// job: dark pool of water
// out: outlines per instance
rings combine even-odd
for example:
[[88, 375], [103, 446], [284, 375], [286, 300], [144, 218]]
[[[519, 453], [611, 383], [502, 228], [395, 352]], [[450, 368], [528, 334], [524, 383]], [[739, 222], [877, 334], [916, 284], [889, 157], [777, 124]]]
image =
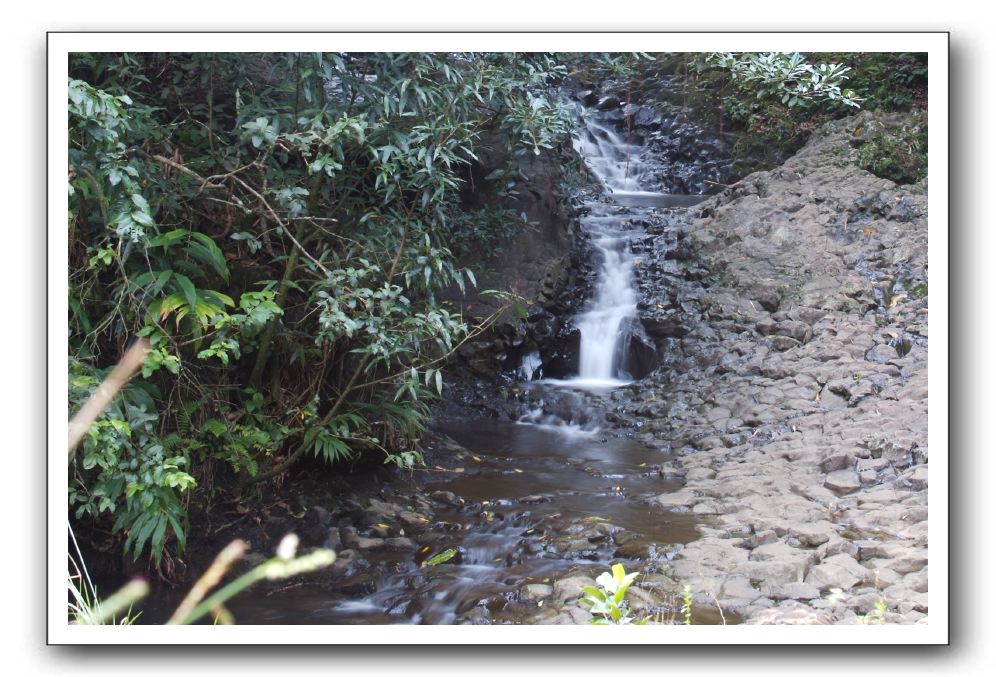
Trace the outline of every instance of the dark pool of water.
[[[684, 544], [697, 537], [692, 516], [668, 513], [649, 502], [654, 496], [678, 489], [681, 483], [661, 477], [653, 468], [668, 458], [660, 451], [633, 440], [570, 427], [480, 420], [441, 424], [437, 431], [453, 438], [465, 449], [458, 461], [463, 472], [416, 472], [408, 481], [424, 492], [451, 491], [475, 509], [447, 508], [434, 515], [445, 526], [444, 544], [462, 549], [461, 563], [418, 568], [410, 553], [381, 553], [369, 556], [376, 568], [350, 583], [346, 592], [308, 585], [245, 592], [231, 601], [228, 607], [240, 624], [358, 624], [403, 623], [438, 624], [461, 622], [476, 607], [486, 608], [488, 622], [513, 624], [536, 610], [534, 605], [519, 605], [512, 594], [526, 583], [549, 581], [574, 573], [596, 574], [607, 569], [613, 558], [612, 550], [561, 555], [536, 547], [538, 538], [553, 539], [578, 523], [607, 522], [627, 530], [649, 544]], [[175, 600], [159, 600], [164, 610]], [[148, 621], [158, 613], [150, 607]]]

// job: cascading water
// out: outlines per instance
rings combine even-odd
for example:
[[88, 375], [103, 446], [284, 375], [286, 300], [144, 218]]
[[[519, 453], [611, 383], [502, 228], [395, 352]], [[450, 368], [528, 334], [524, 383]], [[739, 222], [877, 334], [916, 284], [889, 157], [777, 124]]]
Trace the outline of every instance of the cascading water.
[[576, 318], [575, 322], [581, 334], [578, 377], [574, 380], [576, 385], [617, 385], [623, 383], [616, 377], [619, 370], [617, 347], [621, 335], [620, 328], [624, 320], [635, 315], [637, 302], [632, 273], [634, 257], [628, 246], [629, 234], [618, 229], [618, 216], [590, 216], [583, 220], [592, 237], [592, 241], [602, 259], [595, 295], [590, 309]]
[[[566, 383], [574, 387], [591, 388], [613, 387], [624, 384], [626, 356], [619, 349], [624, 336], [621, 330], [626, 320], [636, 315], [637, 297], [633, 284], [633, 269], [635, 258], [629, 244], [635, 233], [625, 214], [620, 214], [618, 205], [592, 201], [589, 205], [590, 213], [582, 218], [582, 225], [589, 235], [601, 264], [597, 279], [595, 293], [588, 310], [574, 319], [581, 334], [578, 376]], [[604, 188], [614, 198], [657, 194], [642, 191], [639, 179], [644, 167], [640, 158], [643, 149], [598, 122], [583, 116], [583, 124], [574, 140], [575, 147]]]
[[598, 178], [605, 189], [610, 192], [642, 192], [638, 179], [643, 170], [640, 155], [643, 150], [642, 146], [632, 144], [609, 128], [587, 117], [583, 119], [584, 127], [574, 139], [575, 150], [583, 157], [591, 170]]

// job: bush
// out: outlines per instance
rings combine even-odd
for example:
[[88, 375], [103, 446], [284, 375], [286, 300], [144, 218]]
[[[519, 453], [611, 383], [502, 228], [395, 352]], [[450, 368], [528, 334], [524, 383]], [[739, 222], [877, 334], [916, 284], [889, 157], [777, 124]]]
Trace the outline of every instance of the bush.
[[863, 134], [868, 138], [861, 146], [857, 156], [857, 165], [880, 177], [889, 179], [898, 184], [909, 184], [918, 182], [926, 177], [928, 156], [926, 116], [922, 113], [915, 113], [910, 123], [902, 125], [899, 129], [885, 128], [863, 130]]
[[69, 307], [71, 406], [75, 407], [128, 343], [145, 336], [152, 346], [130, 396], [95, 424], [73, 470], [70, 497], [77, 518], [111, 518], [129, 553], [152, 552], [158, 563], [167, 543], [183, 544], [189, 491], [209, 496], [208, 479], [218, 474], [246, 483], [274, 478], [306, 454], [334, 464], [371, 451], [404, 468], [420, 459], [417, 446], [431, 400], [443, 391], [442, 362], [476, 328], [440, 301], [444, 290], [476, 284], [472, 271], [456, 268], [450, 243], [470, 250], [526, 224], [499, 207], [464, 220], [460, 194], [485, 137], [509, 163], [488, 184], [501, 197], [515, 178], [515, 157], [537, 154], [566, 142], [567, 121], [548, 96], [567, 70], [548, 54], [303, 54], [107, 54], [72, 54], [67, 92], [69, 116]]

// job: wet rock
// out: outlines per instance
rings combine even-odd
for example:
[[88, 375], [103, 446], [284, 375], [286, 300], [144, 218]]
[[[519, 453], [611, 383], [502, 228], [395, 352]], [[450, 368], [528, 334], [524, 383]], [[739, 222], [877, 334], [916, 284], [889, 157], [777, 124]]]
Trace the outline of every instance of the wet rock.
[[645, 330], [643, 324], [638, 320], [628, 317], [619, 328], [622, 339], [619, 344], [619, 362], [621, 370], [629, 374], [632, 379], [642, 379], [654, 369], [657, 363], [657, 347]]
[[619, 108], [622, 105], [619, 99], [613, 96], [604, 96], [599, 99], [596, 106], [600, 111], [607, 111]]
[[336, 560], [330, 567], [330, 573], [334, 576], [349, 576], [363, 568], [363, 561], [353, 549], [338, 550]]
[[653, 338], [658, 340], [662, 339], [685, 336], [689, 333], [689, 329], [683, 324], [680, 316], [676, 313], [670, 314], [657, 314], [647, 317], [641, 317], [641, 321], [647, 334]]
[[554, 589], [552, 586], [543, 584], [528, 584], [521, 589], [520, 594], [520, 599], [527, 601], [536, 601], [546, 599], [553, 595]]
[[381, 549], [385, 547], [385, 539], [381, 538], [370, 538], [361, 536], [357, 536], [347, 545], [360, 551]]
[[342, 547], [342, 540], [340, 535], [339, 528], [333, 527], [327, 530], [327, 535], [324, 541], [322, 542], [321, 547], [337, 551]]
[[452, 507], [462, 507], [463, 501], [452, 492], [448, 491], [435, 491], [430, 494], [431, 498], [439, 502]]
[[383, 540], [381, 547], [387, 551], [400, 552], [414, 551], [417, 547], [415, 543], [412, 539], [405, 537], [390, 537]]
[[429, 518], [419, 513], [408, 511], [402, 511], [398, 516], [399, 520], [406, 530], [406, 531], [416, 533], [426, 528], [432, 522]]
[[579, 329], [569, 326], [565, 326], [559, 331], [554, 339], [542, 347], [541, 354], [544, 376], [551, 378], [568, 378], [577, 374], [579, 362], [581, 334]]

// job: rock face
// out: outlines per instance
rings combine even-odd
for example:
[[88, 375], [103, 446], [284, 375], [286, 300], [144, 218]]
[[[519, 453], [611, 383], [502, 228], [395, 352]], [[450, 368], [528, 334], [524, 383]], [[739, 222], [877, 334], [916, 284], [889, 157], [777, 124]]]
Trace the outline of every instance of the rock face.
[[672, 576], [691, 586], [704, 605], [713, 600], [753, 622], [846, 623], [865, 622], [879, 600], [886, 605], [885, 622], [917, 622], [926, 612], [927, 527], [927, 182], [901, 187], [855, 167], [855, 131], [873, 122], [888, 133], [904, 124], [902, 116], [865, 113], [823, 126], [799, 153], [773, 171], [753, 173], [692, 210], [687, 222], [669, 216], [647, 227], [646, 264], [637, 269], [645, 327], [661, 343], [662, 363], [648, 378], [611, 395], [615, 421], [633, 426], [642, 438], [670, 446], [686, 470], [686, 488], [656, 499], [663, 509], [703, 515], [702, 538], [687, 545], [672, 561]]
[[[481, 378], [493, 378], [499, 371], [517, 368], [523, 355], [555, 338], [560, 361], [566, 364], [571, 360], [571, 329], [559, 318], [571, 316], [563, 304], [568, 289], [579, 288], [577, 277], [579, 262], [578, 221], [564, 192], [563, 162], [557, 151], [545, 150], [539, 155], [527, 154], [513, 159], [520, 173], [514, 199], [497, 200], [490, 192], [485, 177], [495, 168], [504, 166], [507, 160], [501, 144], [485, 142], [464, 193], [465, 208], [474, 209], [507, 209], [515, 222], [510, 228], [514, 233], [498, 241], [489, 249], [464, 253], [456, 265], [474, 270], [477, 287], [468, 286], [465, 295], [453, 287], [446, 298], [469, 317], [483, 319], [498, 309], [501, 303], [491, 295], [481, 295], [480, 290], [511, 291], [518, 295], [530, 317], [524, 325], [515, 311], [507, 309], [491, 332], [464, 346], [458, 353], [457, 371]], [[520, 218], [529, 222], [527, 227], [517, 222]]]

